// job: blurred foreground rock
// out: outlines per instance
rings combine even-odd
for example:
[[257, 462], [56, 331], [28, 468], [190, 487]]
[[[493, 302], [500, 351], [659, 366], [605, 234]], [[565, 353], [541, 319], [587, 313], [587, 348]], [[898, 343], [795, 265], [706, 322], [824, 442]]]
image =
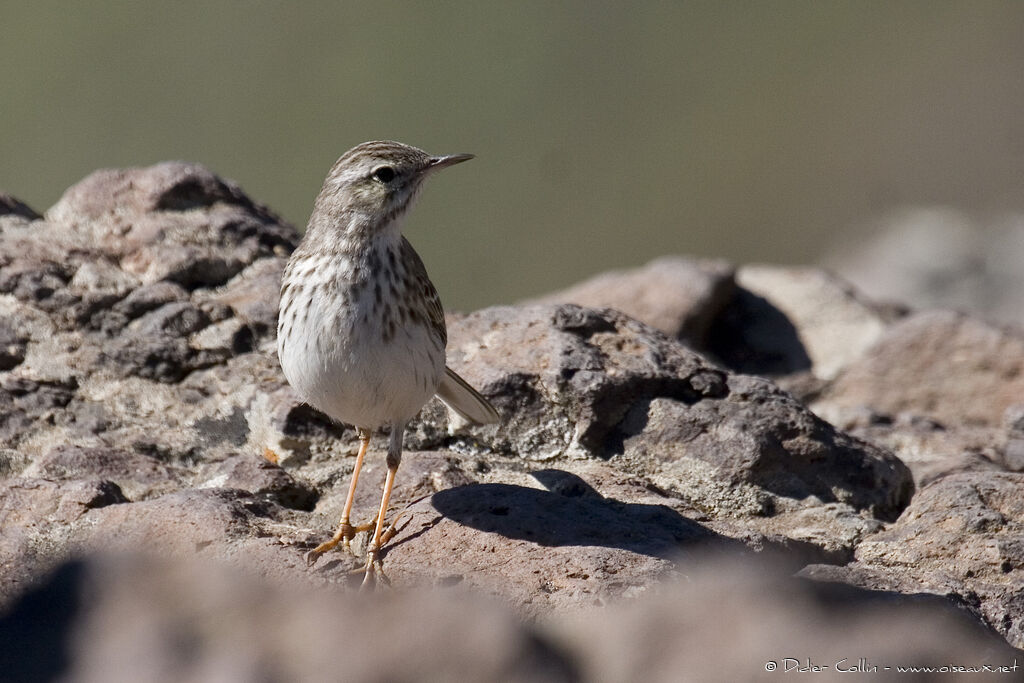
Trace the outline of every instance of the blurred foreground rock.
[[327, 594], [203, 562], [105, 554], [65, 565], [21, 598], [0, 622], [0, 668], [11, 683], [46, 680], [187, 682], [214, 681], [476, 681], [483, 682], [776, 680], [779, 675], [815, 665], [831, 681], [844, 672], [870, 673], [882, 680], [906, 680], [899, 667], [958, 666], [964, 670], [943, 676], [943, 680], [969, 680], [983, 666], [1012, 675], [1024, 665], [1019, 653], [961, 609], [938, 597], [869, 591], [795, 579], [769, 561], [753, 563], [713, 556], [704, 557], [687, 581], [664, 583], [653, 594], [607, 608], [582, 607], [538, 622], [525, 621], [508, 607], [454, 587], [422, 592], [400, 587], [386, 594]]
[[[873, 304], [840, 280], [814, 269], [742, 266], [675, 258], [589, 281], [537, 303], [449, 316], [449, 363], [495, 403], [503, 423], [477, 428], [452, 423], [440, 404], [432, 401], [409, 429], [392, 505], [402, 518], [382, 560], [395, 589], [454, 587], [490, 595], [522, 615], [548, 620], [554, 611], [609, 604], [658, 592], [662, 584], [699, 571], [709, 551], [804, 571], [807, 577], [908, 594], [929, 593], [1020, 646], [1024, 641], [1022, 514], [1008, 499], [1024, 466], [1024, 405], [1017, 402], [1024, 351], [1020, 332], [941, 312], [916, 314]], [[274, 349], [279, 276], [298, 234], [231, 184], [199, 166], [171, 162], [144, 169], [98, 172], [75, 186], [42, 217], [10, 197], [0, 215], [0, 604], [10, 605], [46, 572], [76, 557], [114, 550], [210, 560], [309, 590], [350, 593], [361, 559], [338, 551], [307, 569], [303, 553], [334, 531], [354, 460], [355, 434], [299, 402], [281, 377]], [[356, 520], [373, 516], [384, 474], [383, 443], [375, 440], [357, 492]], [[555, 672], [588, 675], [587, 665]]]

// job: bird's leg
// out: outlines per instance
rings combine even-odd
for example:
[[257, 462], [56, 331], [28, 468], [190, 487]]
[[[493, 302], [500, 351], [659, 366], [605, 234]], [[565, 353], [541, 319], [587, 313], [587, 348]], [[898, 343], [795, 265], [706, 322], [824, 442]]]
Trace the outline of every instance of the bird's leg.
[[307, 553], [306, 560], [309, 565], [313, 565], [322, 554], [334, 548], [340, 543], [346, 549], [350, 549], [350, 543], [357, 533], [375, 528], [376, 520], [363, 525], [351, 526], [349, 519], [354, 500], [357, 485], [364, 458], [369, 445], [370, 433], [368, 429], [356, 428], [360, 444], [353, 472], [351, 477], [349, 489], [339, 526], [333, 537]]
[[380, 553], [386, 513], [388, 508], [396, 473], [401, 460], [404, 423], [399, 423], [392, 426], [387, 458], [388, 471], [386, 476], [381, 503], [377, 517], [375, 530], [373, 539], [368, 551], [364, 577], [362, 585], [364, 587], [371, 583], [380, 564]]
[[368, 448], [370, 437], [370, 431], [362, 428], [357, 428], [358, 437], [360, 441], [360, 445], [351, 479], [350, 485], [339, 526], [335, 536], [341, 535], [343, 539], [342, 544], [347, 550], [356, 533], [367, 531], [374, 528], [376, 520], [354, 527], [348, 522], [354, 501], [357, 484], [364, 458]]

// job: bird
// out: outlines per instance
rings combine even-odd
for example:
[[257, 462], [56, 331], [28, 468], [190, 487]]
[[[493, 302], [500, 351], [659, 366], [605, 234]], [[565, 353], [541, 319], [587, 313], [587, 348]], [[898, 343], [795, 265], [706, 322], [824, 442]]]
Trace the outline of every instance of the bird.
[[[384, 531], [385, 519], [403, 449], [403, 433], [406, 425], [435, 394], [448, 408], [469, 423], [486, 424], [497, 422], [500, 416], [490, 402], [446, 365], [447, 332], [442, 303], [419, 255], [402, 233], [402, 224], [424, 183], [434, 172], [473, 159], [473, 154], [431, 155], [418, 148], [394, 141], [371, 141], [357, 145], [343, 154], [331, 168], [315, 201], [306, 232], [286, 264], [282, 278], [276, 347], [284, 376], [303, 401], [336, 421], [355, 426], [359, 446], [340, 523], [334, 536], [307, 553], [306, 561], [311, 567], [322, 554], [341, 544], [345, 549], [358, 532], [374, 530], [363, 570], [365, 586], [379, 567], [381, 546], [389, 537]], [[390, 430], [386, 455], [387, 473], [376, 518], [368, 524], [352, 525], [350, 517], [358, 480], [372, 432], [385, 427]]]

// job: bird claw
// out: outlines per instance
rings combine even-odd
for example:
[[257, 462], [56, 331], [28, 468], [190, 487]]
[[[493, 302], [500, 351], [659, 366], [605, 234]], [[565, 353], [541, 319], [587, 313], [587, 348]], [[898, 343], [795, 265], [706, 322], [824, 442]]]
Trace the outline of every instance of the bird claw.
[[309, 551], [304, 556], [307, 566], [311, 567], [316, 564], [320, 556], [336, 547], [340, 544], [343, 549], [351, 553], [351, 542], [357, 534], [375, 529], [376, 525], [376, 519], [368, 523], [354, 526], [346, 521], [341, 523], [333, 537]]
[[394, 538], [405, 526], [398, 528], [398, 523], [406, 513], [407, 509], [400, 511], [389, 526], [386, 531], [383, 532], [380, 542], [382, 546]]
[[377, 550], [370, 550], [367, 555], [367, 561], [365, 566], [361, 569], [353, 570], [353, 573], [363, 572], [363, 580], [360, 586], [360, 591], [371, 590], [382, 584], [389, 587], [392, 583], [383, 570], [379, 549]]
[[[365, 589], [380, 582], [390, 586], [391, 582], [383, 571], [380, 555], [380, 548], [393, 539], [406, 525], [399, 527], [399, 523], [408, 510], [401, 510], [381, 535], [378, 548], [367, 552], [367, 561], [364, 567], [353, 569], [350, 573], [364, 573], [361, 589]], [[323, 554], [339, 545], [351, 553], [351, 542], [358, 533], [375, 530], [377, 519], [365, 524], [354, 526], [347, 522], [342, 522], [334, 536], [329, 540], [309, 551], [303, 556], [308, 567], [313, 567]]]
[[406, 526], [398, 527], [398, 523], [407, 512], [403, 509], [394, 519], [386, 531], [381, 534], [379, 547], [368, 551], [366, 564], [363, 568], [353, 570], [353, 573], [363, 572], [364, 576], [361, 586], [361, 590], [376, 586], [382, 583], [387, 586], [391, 586], [391, 581], [384, 572], [381, 559], [380, 549], [397, 535]]

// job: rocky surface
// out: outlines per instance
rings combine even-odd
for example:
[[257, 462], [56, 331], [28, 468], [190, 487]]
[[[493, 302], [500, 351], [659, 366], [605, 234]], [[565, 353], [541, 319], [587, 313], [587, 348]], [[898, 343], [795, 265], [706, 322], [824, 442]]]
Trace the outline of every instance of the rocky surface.
[[71, 671], [74, 681], [190, 681], [456, 681], [505, 682], [638, 681], [778, 680], [779, 675], [814, 672], [830, 681], [861, 672], [879, 680], [908, 680], [896, 667], [958, 666], [964, 669], [941, 674], [942, 680], [976, 680], [983, 666], [1012, 679], [1020, 669], [1020, 653], [941, 597], [878, 592], [796, 579], [764, 557], [755, 565], [714, 556], [703, 557], [685, 582], [662, 583], [653, 593], [605, 607], [559, 611], [540, 621], [524, 621], [502, 605], [452, 586], [426, 591], [397, 587], [382, 595], [343, 593], [266, 581], [249, 573], [193, 559], [161, 559], [104, 554], [68, 564], [21, 598], [0, 621], [0, 668], [10, 682], [52, 680]]
[[1024, 546], [1024, 474], [1004, 472], [964, 472], [943, 477], [923, 489], [895, 524], [864, 541], [857, 548], [855, 562], [841, 568], [813, 569], [832, 579], [839, 577], [848, 583], [875, 587], [879, 578], [886, 582], [889, 590], [956, 595], [1017, 644], [1024, 642], [1024, 621], [1019, 616], [1024, 595], [1017, 575], [1023, 568], [1021, 550]]
[[[524, 615], [546, 623], [558, 612], [608, 606], [625, 621], [643, 619], [628, 603], [703, 571], [711, 551], [740, 563], [775, 563], [823, 582], [857, 585], [849, 600], [859, 610], [885, 595], [933, 595], [992, 644], [991, 628], [1017, 646], [1024, 645], [1020, 512], [1011, 500], [1024, 459], [1024, 411], [1019, 384], [1024, 352], [1021, 333], [945, 312], [915, 313], [873, 304], [833, 276], [815, 270], [727, 264], [676, 258], [593, 280], [535, 303], [449, 316], [449, 363], [491, 399], [503, 417], [499, 425], [476, 427], [452, 423], [440, 403], [430, 403], [409, 429], [391, 510], [401, 517], [382, 560], [394, 589], [459, 587], [497, 600], [471, 606], [520, 640], [481, 664], [481, 681], [509, 671], [577, 678], [613, 665], [581, 650], [580, 635], [623, 640], [609, 616], [553, 634], [517, 622]], [[175, 586], [179, 557], [192, 556], [258, 575], [251, 580], [348, 599], [361, 559], [338, 551], [308, 569], [302, 555], [332, 532], [341, 511], [354, 458], [355, 433], [300, 403], [282, 378], [274, 350], [278, 281], [298, 233], [228, 182], [195, 165], [168, 163], [148, 168], [98, 172], [75, 186], [42, 217], [9, 196], [0, 201], [0, 601], [9, 608], [51, 569], [98, 552], [145, 553], [150, 559], [101, 559], [98, 566], [124, 565], [128, 583], [144, 581], [136, 562], [151, 562], [162, 582]], [[383, 479], [382, 441], [374, 439], [355, 501], [356, 520], [373, 516]], [[159, 600], [138, 617], [155, 629], [174, 612]], [[668, 601], [688, 614], [701, 595], [679, 588]], [[289, 611], [300, 632], [332, 618]], [[81, 619], [110, 620], [121, 614], [101, 601]], [[687, 626], [660, 610], [644, 628]], [[891, 611], [863, 619], [884, 629], [903, 622]], [[636, 657], [616, 664], [622, 681], [638, 670]], [[915, 652], [945, 652], [939, 635]], [[802, 601], [790, 619], [822, 610]], [[442, 623], [454, 614], [424, 598]], [[197, 592], [217, 590], [219, 568]], [[394, 618], [416, 613], [388, 607]]]
[[954, 312], [928, 311], [915, 314], [896, 323], [882, 335], [870, 355], [852, 364], [825, 394], [822, 401], [841, 408], [868, 406], [879, 412], [890, 414], [909, 412], [921, 414], [947, 425], [956, 424], [999, 427], [1008, 408], [1024, 401], [1024, 335], [1009, 329], [997, 327]]

